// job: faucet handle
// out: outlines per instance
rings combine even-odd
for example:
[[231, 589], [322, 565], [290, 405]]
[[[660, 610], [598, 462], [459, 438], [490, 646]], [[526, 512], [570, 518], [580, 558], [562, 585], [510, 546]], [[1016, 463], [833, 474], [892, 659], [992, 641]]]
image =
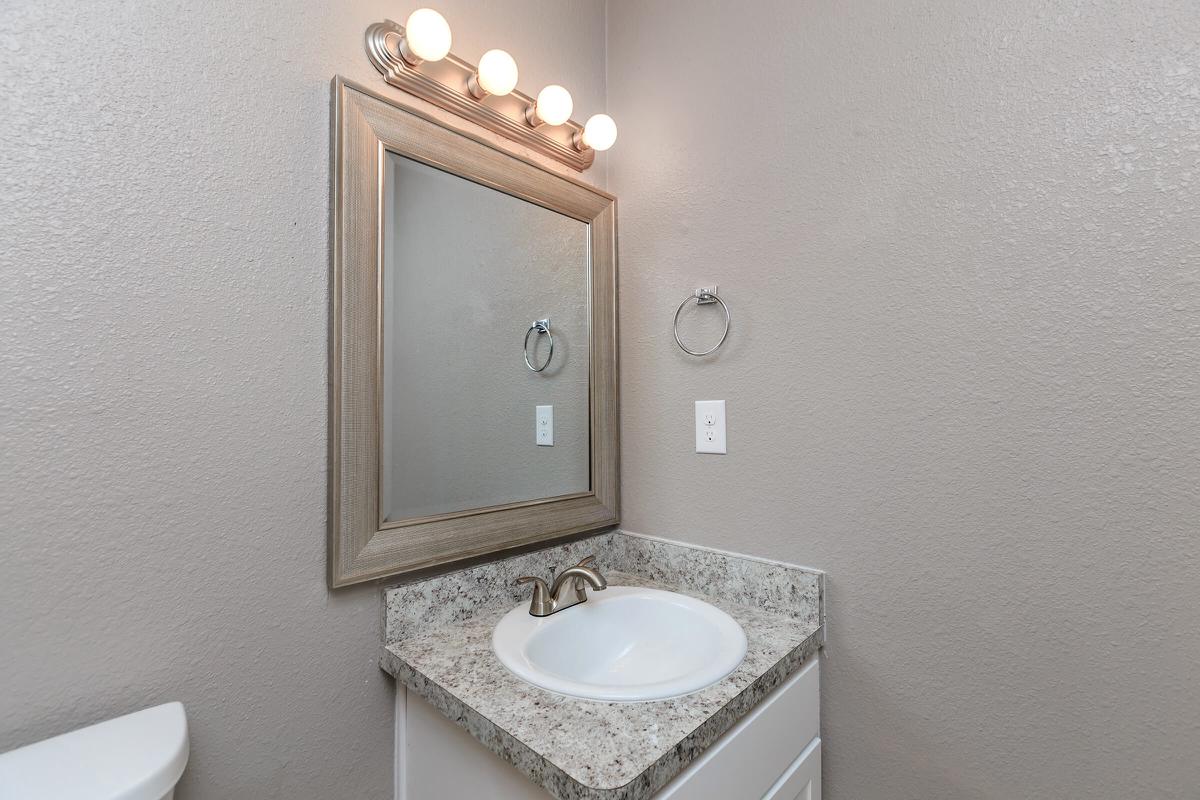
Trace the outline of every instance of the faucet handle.
[[578, 562], [577, 566], [586, 567], [594, 567], [596, 559], [596, 555], [592, 554], [585, 557]]
[[543, 579], [533, 576], [521, 576], [514, 581], [518, 585], [533, 583], [534, 587], [530, 605], [530, 614], [536, 616], [545, 616], [553, 612], [553, 602], [550, 596], [549, 588]]

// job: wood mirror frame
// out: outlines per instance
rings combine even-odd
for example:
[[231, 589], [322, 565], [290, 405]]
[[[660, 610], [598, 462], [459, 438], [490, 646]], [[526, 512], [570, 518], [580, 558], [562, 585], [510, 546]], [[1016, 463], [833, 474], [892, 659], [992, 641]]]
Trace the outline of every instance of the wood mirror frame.
[[[332, 252], [329, 459], [328, 585], [336, 587], [412, 572], [613, 525], [618, 522], [618, 416], [615, 197], [579, 181], [559, 175], [482, 139], [448, 127], [417, 110], [396, 103], [339, 77], [333, 81]], [[574, 495], [525, 501], [410, 520], [383, 523], [380, 501], [382, 381], [381, 306], [383, 161], [389, 150], [590, 224], [589, 329], [590, 491]]]

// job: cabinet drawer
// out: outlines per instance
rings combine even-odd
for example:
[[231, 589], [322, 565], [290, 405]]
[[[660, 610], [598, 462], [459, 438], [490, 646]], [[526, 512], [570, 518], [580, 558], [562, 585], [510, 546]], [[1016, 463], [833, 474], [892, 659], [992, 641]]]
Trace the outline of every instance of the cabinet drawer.
[[780, 778], [764, 797], [763, 800], [821, 800], [821, 742], [819, 738], [814, 740]]
[[815, 762], [819, 765], [819, 713], [819, 661], [815, 660], [773, 692], [707, 750], [705, 754], [655, 796], [655, 800], [763, 800], [767, 797], [780, 800], [807, 800], [803, 782], [796, 783], [796, 795], [769, 794], [784, 788], [783, 777], [794, 767], [799, 770], [799, 764], [811, 743], [817, 745]]

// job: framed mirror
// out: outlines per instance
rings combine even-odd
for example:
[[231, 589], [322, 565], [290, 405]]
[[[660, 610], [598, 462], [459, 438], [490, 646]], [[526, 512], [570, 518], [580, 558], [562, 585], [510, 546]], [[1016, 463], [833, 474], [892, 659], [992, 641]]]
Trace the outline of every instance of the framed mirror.
[[616, 524], [618, 505], [615, 198], [339, 78], [334, 81], [333, 271], [331, 336], [329, 582], [334, 587], [424, 569]]

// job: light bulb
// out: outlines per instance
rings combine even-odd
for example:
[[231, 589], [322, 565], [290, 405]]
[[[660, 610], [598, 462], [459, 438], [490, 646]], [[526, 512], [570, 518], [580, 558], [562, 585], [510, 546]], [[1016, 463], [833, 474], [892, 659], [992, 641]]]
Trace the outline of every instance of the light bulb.
[[408, 17], [405, 27], [405, 36], [401, 43], [401, 55], [411, 64], [415, 65], [425, 61], [438, 61], [444, 58], [450, 51], [452, 39], [449, 25], [441, 14], [431, 8], [419, 8]]
[[512, 92], [518, 81], [518, 70], [515, 62], [511, 55], [501, 49], [493, 49], [488, 51], [481, 57], [474, 82], [482, 90], [482, 94], [474, 91], [472, 86], [473, 93], [480, 97], [489, 94], [497, 96], [505, 96]]
[[551, 84], [545, 87], [539, 93], [536, 100], [535, 111], [537, 117], [540, 121], [553, 126], [561, 125], [569, 119], [573, 110], [573, 102], [570, 94], [563, 86]]
[[582, 135], [583, 144], [597, 151], [605, 151], [612, 147], [617, 137], [617, 129], [615, 123], [611, 117], [603, 113], [593, 115], [586, 121]]

